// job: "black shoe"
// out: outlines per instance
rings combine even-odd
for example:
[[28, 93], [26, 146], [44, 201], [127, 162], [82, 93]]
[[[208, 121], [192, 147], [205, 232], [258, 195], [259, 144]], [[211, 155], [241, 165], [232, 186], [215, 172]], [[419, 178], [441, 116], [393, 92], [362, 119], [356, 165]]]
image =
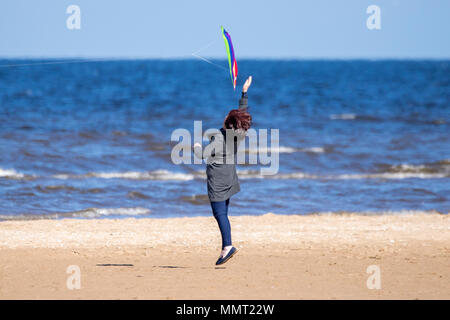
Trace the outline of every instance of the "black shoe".
[[232, 247], [229, 252], [225, 257], [221, 257], [217, 260], [216, 265], [220, 265], [225, 263], [226, 262], [237, 252], [237, 249], [234, 247]]

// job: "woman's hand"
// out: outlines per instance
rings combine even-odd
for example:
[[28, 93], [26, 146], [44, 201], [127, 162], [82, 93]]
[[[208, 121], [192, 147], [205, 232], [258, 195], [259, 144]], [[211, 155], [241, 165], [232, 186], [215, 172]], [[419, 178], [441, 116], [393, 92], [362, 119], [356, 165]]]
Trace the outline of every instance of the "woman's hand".
[[247, 92], [247, 91], [250, 86], [252, 82], [252, 76], [250, 76], [245, 82], [243, 86], [242, 92], [244, 93]]

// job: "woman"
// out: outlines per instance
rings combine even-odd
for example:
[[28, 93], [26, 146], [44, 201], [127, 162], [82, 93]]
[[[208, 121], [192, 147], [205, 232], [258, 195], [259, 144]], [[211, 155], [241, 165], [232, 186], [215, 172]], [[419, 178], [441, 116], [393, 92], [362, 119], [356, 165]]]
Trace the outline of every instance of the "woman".
[[[211, 154], [207, 155], [202, 150], [202, 146], [198, 143], [194, 144], [194, 152], [198, 158], [208, 158], [206, 170], [208, 195], [210, 201], [213, 214], [218, 223], [222, 239], [222, 250], [216, 265], [222, 264], [226, 262], [236, 253], [237, 249], [232, 246], [231, 235], [231, 229], [228, 214], [229, 201], [231, 196], [240, 191], [239, 181], [237, 176], [234, 158], [237, 151], [237, 146], [245, 137], [246, 131], [251, 127], [251, 115], [247, 112], [248, 104], [248, 100], [247, 91], [250, 86], [253, 78], [250, 76], [243, 85], [242, 96], [239, 102], [239, 108], [230, 111], [224, 121], [223, 127], [220, 129], [220, 133], [215, 134], [210, 137], [210, 143], [220, 147], [214, 148]], [[233, 143], [233, 148], [227, 148], [230, 142]], [[233, 141], [229, 141], [231, 136]]]

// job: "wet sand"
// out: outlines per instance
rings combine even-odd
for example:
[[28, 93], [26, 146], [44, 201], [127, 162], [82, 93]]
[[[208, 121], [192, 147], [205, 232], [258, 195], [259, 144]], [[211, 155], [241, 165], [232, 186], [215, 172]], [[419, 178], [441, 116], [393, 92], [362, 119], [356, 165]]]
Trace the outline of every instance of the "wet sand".
[[[234, 245], [240, 250], [230, 261], [218, 268], [214, 264], [219, 254], [220, 236], [215, 220], [207, 217], [158, 219], [85, 220], [72, 219], [0, 222], [0, 299], [450, 299], [450, 216], [438, 214], [417, 214], [368, 216], [348, 214], [334, 215], [287, 216], [269, 214], [262, 216], [231, 216]], [[69, 276], [66, 269], [73, 264], [81, 268], [80, 289], [69, 290], [66, 283]], [[370, 275], [366, 271], [371, 264], [379, 267], [381, 278], [381, 289], [368, 289], [366, 282]]]

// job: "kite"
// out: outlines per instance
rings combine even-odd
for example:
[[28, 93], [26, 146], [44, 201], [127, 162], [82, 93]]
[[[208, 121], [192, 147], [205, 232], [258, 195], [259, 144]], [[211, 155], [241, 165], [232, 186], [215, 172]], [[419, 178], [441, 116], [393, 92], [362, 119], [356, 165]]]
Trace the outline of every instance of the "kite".
[[231, 78], [234, 90], [236, 86], [237, 75], [238, 73], [237, 63], [235, 58], [234, 51], [230, 35], [229, 35], [223, 27], [221, 27], [221, 29], [226, 48], [227, 53]]

